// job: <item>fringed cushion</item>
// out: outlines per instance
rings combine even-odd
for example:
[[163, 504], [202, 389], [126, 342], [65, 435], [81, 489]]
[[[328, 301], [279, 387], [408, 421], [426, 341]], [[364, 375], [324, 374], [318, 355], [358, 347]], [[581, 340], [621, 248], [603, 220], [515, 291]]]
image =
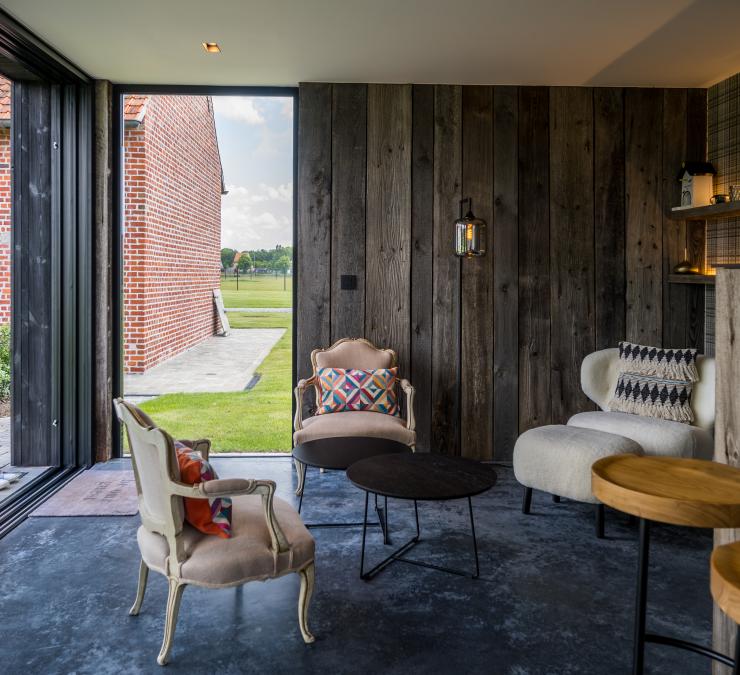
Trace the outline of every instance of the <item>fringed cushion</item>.
[[699, 377], [696, 365], [697, 349], [666, 349], [627, 342], [619, 342], [619, 372], [629, 373], [654, 377], [669, 380], [697, 382]]
[[686, 423], [693, 423], [694, 417], [690, 404], [692, 385], [691, 381], [680, 381], [624, 372], [619, 375], [614, 396], [609, 405], [610, 410]]

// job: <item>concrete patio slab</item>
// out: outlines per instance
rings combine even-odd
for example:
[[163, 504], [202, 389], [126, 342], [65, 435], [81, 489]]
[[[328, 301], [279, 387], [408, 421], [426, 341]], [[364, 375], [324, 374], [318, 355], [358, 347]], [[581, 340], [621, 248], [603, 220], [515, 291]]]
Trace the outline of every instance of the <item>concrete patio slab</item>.
[[127, 374], [123, 383], [126, 397], [153, 396], [172, 393], [230, 392], [244, 390], [261, 363], [284, 333], [285, 329], [232, 329], [228, 336], [213, 336], [184, 352], [154, 367], [142, 374]]

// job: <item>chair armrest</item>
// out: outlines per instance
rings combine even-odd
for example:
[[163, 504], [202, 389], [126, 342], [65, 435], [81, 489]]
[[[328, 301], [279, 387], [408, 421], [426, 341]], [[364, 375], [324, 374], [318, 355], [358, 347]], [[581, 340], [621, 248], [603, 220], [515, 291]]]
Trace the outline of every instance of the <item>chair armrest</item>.
[[311, 386], [316, 385], [316, 377], [313, 376], [307, 379], [301, 379], [297, 384], [294, 391], [296, 406], [296, 411], [294, 421], [294, 430], [297, 431], [303, 429], [303, 420], [302, 416], [303, 398], [305, 390]]
[[407, 421], [407, 429], [412, 431], [415, 430], [415, 419], [413, 406], [415, 393], [415, 389], [407, 379], [401, 379], [400, 384], [401, 388], [406, 395]]
[[273, 504], [276, 485], [274, 481], [237, 478], [233, 479], [216, 479], [199, 483], [194, 485], [189, 485], [174, 481], [170, 481], [170, 493], [178, 496], [203, 499], [221, 497], [239, 496], [253, 494], [261, 494], [265, 518], [272, 544], [272, 550], [274, 555], [287, 551], [289, 546], [276, 518]]
[[211, 445], [211, 441], [207, 439], [189, 440], [179, 439], [179, 442], [185, 445], [194, 451], [199, 452], [203, 458], [206, 462], [209, 458]]

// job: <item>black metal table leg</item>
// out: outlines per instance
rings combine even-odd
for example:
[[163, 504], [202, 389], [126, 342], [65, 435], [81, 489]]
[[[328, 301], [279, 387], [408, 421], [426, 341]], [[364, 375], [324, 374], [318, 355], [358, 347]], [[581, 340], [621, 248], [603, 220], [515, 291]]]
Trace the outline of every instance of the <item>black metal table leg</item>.
[[476, 571], [472, 578], [479, 578], [479, 561], [477, 545], [477, 539], [475, 529], [473, 510], [472, 505], [472, 501], [470, 497], [468, 497], [469, 512], [470, 518], [474, 554]]
[[639, 522], [639, 544], [635, 615], [633, 665], [633, 675], [642, 675], [644, 668], [644, 657], [648, 577], [650, 532], [650, 521], [641, 518]]
[[740, 675], [740, 625], [736, 629], [735, 643], [734, 662], [733, 675]]

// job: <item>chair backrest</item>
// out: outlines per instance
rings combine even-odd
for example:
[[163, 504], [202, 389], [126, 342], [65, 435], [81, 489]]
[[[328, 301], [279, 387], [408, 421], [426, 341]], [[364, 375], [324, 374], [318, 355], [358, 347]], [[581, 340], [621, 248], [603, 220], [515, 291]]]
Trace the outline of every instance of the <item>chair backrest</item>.
[[[591, 353], [583, 359], [581, 370], [581, 385], [584, 393], [603, 410], [607, 410], [615, 390], [619, 373], [618, 369], [619, 353], [618, 348], [610, 348]], [[691, 404], [695, 418], [694, 425], [713, 433], [715, 418], [715, 359], [700, 354], [697, 358], [697, 368], [700, 380], [693, 385]]]
[[374, 369], [391, 368], [397, 365], [396, 353], [390, 349], [380, 349], [364, 338], [342, 338], [326, 349], [315, 349], [311, 355], [314, 376], [319, 368], [368, 369]]
[[172, 553], [177, 535], [182, 531], [184, 520], [184, 509], [182, 497], [170, 494], [169, 481], [180, 481], [180, 475], [173, 440], [166, 432], [158, 428], [150, 418], [136, 406], [122, 399], [114, 399], [114, 406], [117, 416], [125, 428], [131, 453], [137, 489], [140, 514], [143, 526], [148, 530], [166, 536]]

